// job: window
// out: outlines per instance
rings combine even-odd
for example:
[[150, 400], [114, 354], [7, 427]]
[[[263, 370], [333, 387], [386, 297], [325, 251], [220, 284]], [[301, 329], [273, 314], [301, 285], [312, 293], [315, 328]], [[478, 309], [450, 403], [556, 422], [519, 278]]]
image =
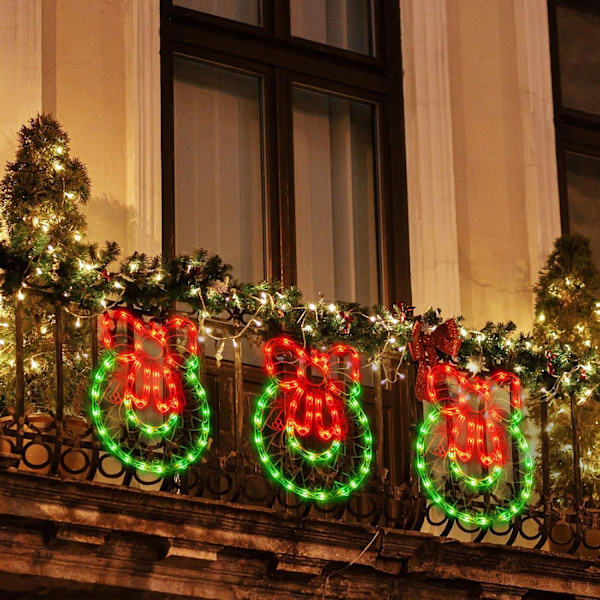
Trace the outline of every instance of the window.
[[236, 277], [246, 282], [272, 278], [300, 286], [307, 298], [322, 297], [366, 303], [409, 301], [410, 294], [398, 3], [375, 0], [307, 0], [300, 2], [273, 0], [161, 0], [161, 63], [163, 122], [163, 242], [166, 252], [188, 252], [199, 246], [218, 253], [233, 265]]
[[549, 0], [549, 10], [554, 102], [562, 226], [564, 230], [583, 234], [591, 240], [592, 250], [596, 263], [600, 265], [600, 0]]

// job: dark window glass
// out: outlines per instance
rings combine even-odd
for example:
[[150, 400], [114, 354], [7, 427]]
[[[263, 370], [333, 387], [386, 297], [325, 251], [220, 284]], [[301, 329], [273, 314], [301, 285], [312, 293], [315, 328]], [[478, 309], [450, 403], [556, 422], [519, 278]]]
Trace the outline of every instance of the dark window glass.
[[582, 234], [590, 239], [593, 253], [596, 264], [600, 267], [600, 159], [570, 152], [566, 152], [566, 163], [570, 231]]
[[596, 0], [577, 1], [571, 0], [563, 0], [558, 3], [556, 13], [562, 99], [563, 106], [581, 111], [600, 114], [600, 1]]

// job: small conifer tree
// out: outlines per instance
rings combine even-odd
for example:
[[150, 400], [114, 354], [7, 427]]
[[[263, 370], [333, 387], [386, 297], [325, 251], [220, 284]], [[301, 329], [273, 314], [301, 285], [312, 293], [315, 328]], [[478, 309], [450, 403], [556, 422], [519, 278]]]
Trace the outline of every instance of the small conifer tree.
[[[108, 244], [100, 253], [95, 246], [83, 241], [86, 222], [81, 207], [90, 197], [90, 181], [84, 165], [77, 159], [70, 156], [69, 138], [52, 115], [40, 114], [33, 119], [19, 131], [19, 144], [15, 160], [7, 165], [5, 176], [0, 184], [0, 216], [6, 239], [0, 247], [0, 263], [4, 269], [2, 287], [4, 295], [0, 305], [0, 402], [6, 407], [15, 403], [15, 351], [14, 310], [15, 302], [23, 302], [26, 393], [26, 403], [35, 408], [52, 406], [55, 382], [54, 331], [56, 306], [68, 307], [72, 301], [91, 308], [101, 301], [104, 293], [103, 274], [107, 266], [118, 254], [117, 244]], [[65, 319], [63, 360], [65, 365], [66, 399], [84, 397], [78, 387], [86, 384], [89, 368], [89, 332], [84, 336], [80, 318], [70, 317]]]
[[[558, 239], [535, 288], [536, 295], [534, 336], [537, 344], [546, 349], [549, 389], [554, 386], [558, 392], [550, 397], [548, 405], [548, 432], [550, 443], [550, 468], [552, 493], [559, 504], [568, 506], [573, 493], [574, 468], [573, 457], [573, 429], [571, 417], [571, 403], [575, 403], [579, 418], [578, 432], [581, 456], [582, 477], [586, 502], [600, 504], [600, 456], [596, 450], [600, 445], [600, 404], [597, 392], [576, 396], [574, 384], [584, 382], [589, 376], [590, 365], [584, 358], [598, 352], [600, 344], [600, 324], [597, 292], [600, 283], [598, 271], [593, 263], [589, 240], [578, 234], [567, 234]], [[562, 376], [558, 387], [555, 374], [567, 370], [568, 374]], [[574, 355], [580, 358], [574, 365]]]

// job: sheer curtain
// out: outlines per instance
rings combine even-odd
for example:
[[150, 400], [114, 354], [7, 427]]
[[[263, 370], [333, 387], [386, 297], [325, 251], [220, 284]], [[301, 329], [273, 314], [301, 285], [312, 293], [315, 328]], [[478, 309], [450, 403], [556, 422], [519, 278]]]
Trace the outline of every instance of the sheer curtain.
[[237, 21], [257, 26], [261, 25], [262, 20], [261, 15], [262, 2], [259, 0], [174, 0], [173, 4], [175, 5]]
[[264, 229], [263, 219], [262, 144], [260, 108], [260, 82], [258, 78], [201, 63], [190, 59], [176, 57], [174, 65], [174, 87], [176, 252], [189, 252], [199, 247], [218, 253], [226, 261], [233, 265], [236, 278], [255, 282], [265, 279]]
[[339, 48], [367, 55], [373, 55], [372, 34], [371, 2], [367, 0], [292, 0], [290, 4], [291, 32], [293, 36], [317, 42]]
[[322, 295], [329, 299], [356, 301], [370, 305], [380, 301], [377, 252], [377, 222], [374, 167], [373, 132], [373, 106], [299, 88], [293, 91], [293, 126], [295, 193], [296, 239], [298, 284], [308, 299], [315, 299]]

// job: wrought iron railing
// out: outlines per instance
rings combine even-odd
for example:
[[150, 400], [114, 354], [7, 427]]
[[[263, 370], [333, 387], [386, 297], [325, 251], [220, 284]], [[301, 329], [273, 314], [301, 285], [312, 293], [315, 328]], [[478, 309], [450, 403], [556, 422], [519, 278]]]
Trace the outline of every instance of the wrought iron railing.
[[[27, 356], [23, 326], [26, 301], [15, 302], [14, 401], [4, 408], [0, 423], [0, 467], [11, 470], [23, 470], [42, 475], [100, 482], [278, 509], [296, 517], [338, 520], [402, 529], [427, 531], [434, 535], [595, 555], [600, 546], [600, 510], [589, 506], [584, 496], [577, 402], [571, 402], [573, 490], [572, 497], [553, 497], [547, 403], [545, 398], [529, 410], [540, 412], [528, 422], [527, 439], [537, 455], [535, 491], [524, 513], [499, 526], [468, 525], [441, 512], [423, 493], [415, 466], [415, 442], [424, 407], [413, 395], [414, 377], [412, 364], [399, 364], [400, 356], [391, 352], [370, 372], [372, 381], [364, 381], [362, 402], [373, 426], [375, 445], [374, 463], [368, 483], [348, 500], [325, 505], [296, 498], [265, 476], [250, 437], [252, 409], [264, 386], [265, 374], [256, 355], [269, 333], [254, 327], [237, 344], [228, 346], [230, 354], [222, 356], [220, 347], [200, 337], [200, 377], [212, 407], [211, 444], [203, 460], [185, 472], [168, 477], [131, 470], [106, 451], [93, 429], [88, 407], [90, 398], [79, 398], [74, 411], [72, 398], [65, 398], [65, 368], [63, 361], [65, 318], [74, 318], [61, 303], [54, 304], [54, 396], [42, 410], [28, 408], [25, 377]], [[226, 338], [242, 331], [247, 323], [245, 314], [229, 314], [210, 323], [213, 338]], [[91, 317], [83, 326], [89, 339], [89, 374], [99, 364], [98, 317]], [[474, 504], [497, 501], [485, 494], [473, 500]], [[398, 373], [393, 382], [385, 379], [384, 371]]]

